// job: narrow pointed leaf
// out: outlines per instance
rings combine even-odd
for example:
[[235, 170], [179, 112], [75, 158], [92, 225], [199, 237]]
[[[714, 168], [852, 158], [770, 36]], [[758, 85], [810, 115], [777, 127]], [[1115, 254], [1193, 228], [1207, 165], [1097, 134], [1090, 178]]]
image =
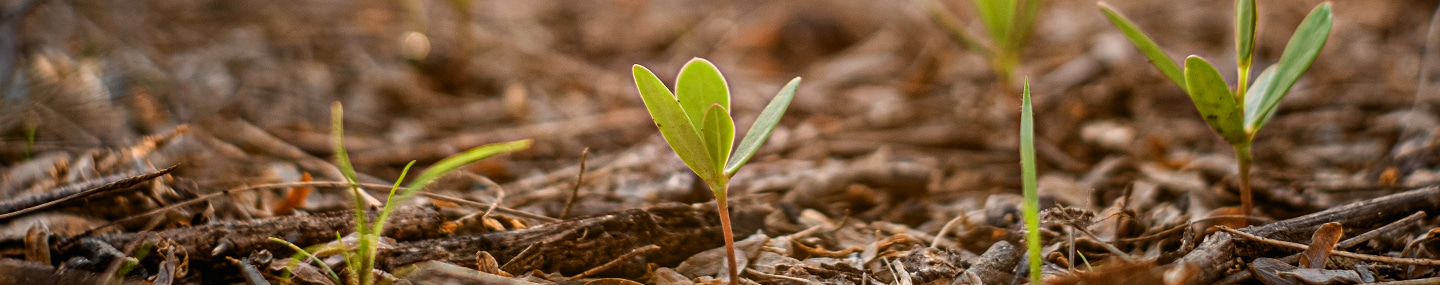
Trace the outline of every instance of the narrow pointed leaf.
[[1032, 284], [1039, 283], [1041, 276], [1041, 246], [1038, 211], [1039, 204], [1035, 154], [1034, 147], [1034, 134], [1033, 111], [1031, 105], [1029, 86], [1027, 79], [1022, 92], [1022, 99], [1020, 133], [1020, 155], [1022, 170], [1023, 203], [1022, 208], [1023, 217], [1027, 231], [1025, 239], [1029, 263], [1029, 273]]
[[730, 97], [726, 80], [717, 68], [710, 61], [700, 58], [694, 58], [682, 68], [676, 80], [675, 94], [690, 122], [696, 130], [700, 129], [706, 109], [713, 104], [719, 104], [727, 110], [730, 110]]
[[992, 39], [992, 45], [1002, 45], [1008, 41], [1007, 37], [1011, 34], [1009, 30], [1014, 20], [1017, 0], [973, 0], [978, 12]]
[[[719, 175], [729, 157], [733, 145], [734, 133], [735, 132], [732, 118], [729, 114], [728, 110], [718, 104], [712, 104], [707, 110], [703, 119], [701, 133], [706, 143], [708, 152], [712, 161], [711, 169]], [[723, 181], [720, 177], [707, 177], [706, 180]]]
[[1234, 96], [1230, 91], [1223, 78], [1208, 62], [1197, 56], [1191, 56], [1187, 58], [1185, 72], [1187, 84], [1190, 88], [1188, 93], [1197, 109], [1208, 124], [1223, 138], [1231, 144], [1241, 143], [1247, 138], [1242, 126], [1243, 116]]
[[734, 154], [724, 168], [726, 176], [733, 176], [758, 150], [770, 136], [784, 114], [791, 102], [802, 79], [797, 77], [787, 84], [781, 90], [763, 110], [747, 132]]
[[[1326, 43], [1332, 24], [1331, 7], [1329, 3], [1325, 3], [1316, 7], [1301, 23], [1288, 43], [1281, 57], [1271, 85], [1263, 95], [1262, 100], [1253, 116], [1257, 118], [1266, 118], [1270, 117], [1280, 102], [1308, 68], [1320, 52]], [[1246, 127], [1254, 132], [1262, 127], [1265, 120], [1256, 120]]]
[[640, 65], [635, 65], [632, 69], [634, 79], [642, 99], [663, 137], [685, 164], [701, 177], [713, 177], [712, 162], [697, 128], [692, 124], [676, 98], [652, 72]]
[[1163, 50], [1131, 21], [1116, 11], [1105, 2], [1098, 3], [1103, 13], [1111, 23], [1117, 27], [1148, 60], [1168, 78], [1183, 90], [1188, 90], [1183, 74], [1179, 66], [1165, 54]]
[[1244, 105], [1245, 109], [1244, 116], [1247, 135], [1253, 136], [1258, 130], [1259, 126], [1263, 126], [1274, 114], [1268, 114], [1264, 117], [1259, 117], [1261, 105], [1264, 103], [1264, 95], [1273, 87], [1275, 73], [1277, 69], [1278, 65], [1271, 65], [1261, 72], [1258, 78], [1246, 92]]
[[1242, 69], [1248, 69], [1252, 61], [1256, 26], [1256, 5], [1255, 0], [1237, 0], [1235, 10], [1235, 20], [1237, 56], [1237, 60], [1238, 66]]

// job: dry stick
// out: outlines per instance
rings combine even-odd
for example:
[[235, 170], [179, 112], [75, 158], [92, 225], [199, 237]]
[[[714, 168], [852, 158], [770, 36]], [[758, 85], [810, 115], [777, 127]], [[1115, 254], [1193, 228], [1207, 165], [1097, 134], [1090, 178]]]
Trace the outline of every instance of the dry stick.
[[59, 199], [33, 206], [9, 213], [0, 214], [0, 221], [6, 220], [31, 213], [37, 211], [49, 208], [62, 203], [113, 190], [128, 188], [164, 175], [169, 173], [176, 169], [177, 165], [172, 166], [158, 171], [124, 179], [93, 188]]
[[[1373, 255], [1356, 253], [1340, 250], [1332, 250], [1331, 254], [1335, 256], [1340, 256], [1365, 261], [1399, 264], [1433, 266], [1440, 266], [1440, 259], [1400, 258]], [[1275, 246], [1288, 247], [1294, 249], [1305, 250], [1310, 247], [1307, 245], [1257, 236], [1230, 228], [1225, 226], [1219, 226], [1220, 230], [1236, 235], [1240, 237], [1257, 241], [1266, 244]]]
[[[334, 180], [346, 180], [347, 178], [337, 166], [325, 160], [314, 156], [295, 146], [244, 120], [236, 119], [221, 121], [205, 125], [209, 130], [226, 130], [221, 132], [212, 131], [208, 132], [215, 138], [239, 146], [245, 146], [260, 150], [272, 156], [289, 160], [306, 171], [317, 173]], [[378, 206], [384, 204], [366, 191], [357, 191], [370, 206]], [[362, 173], [356, 173], [357, 178], [360, 182], [373, 183], [383, 183], [387, 181]]]
[[1153, 234], [1132, 238], [1113, 239], [1110, 243], [1127, 243], [1142, 242], [1164, 237], [1179, 232], [1196, 224], [1204, 222], [1227, 219], [1244, 219], [1261, 222], [1274, 222], [1268, 218], [1252, 216], [1236, 215], [1218, 215], [1190, 221], [1182, 225], [1178, 225], [1174, 227]]
[[[1416, 212], [1416, 213], [1402, 219], [1339, 242], [1335, 247], [1337, 249], [1342, 249], [1356, 246], [1383, 234], [1399, 230], [1426, 217], [1425, 212]], [[1253, 272], [1246, 270], [1226, 277], [1226, 278], [1216, 282], [1215, 284], [1234, 284], [1253, 277]], [[1298, 253], [1284, 257], [1278, 260], [1287, 263], [1292, 263], [1298, 260], [1302, 254]]]
[[469, 177], [484, 184], [488, 187], [496, 190], [496, 196], [494, 200], [478, 218], [477, 220], [482, 220], [498, 207], [505, 197], [506, 193], [503, 188], [488, 178], [468, 171], [459, 171], [468, 177]]
[[[1417, 211], [1440, 211], [1440, 184], [1432, 184], [1409, 191], [1330, 208], [1323, 211], [1262, 226], [1247, 228], [1246, 232], [1259, 236], [1297, 240], [1303, 239], [1324, 223], [1337, 222], [1350, 225], [1379, 223], [1407, 216]], [[1226, 232], [1219, 232], [1208, 237], [1196, 249], [1175, 262], [1180, 263], [1204, 264], [1199, 273], [1187, 284], [1209, 284], [1218, 279], [1223, 272], [1233, 262], [1234, 241], [1231, 234]]]
[[[492, 205], [482, 203], [468, 200], [456, 197], [449, 196], [441, 194], [426, 192], [420, 192], [419, 194], [428, 198], [435, 199], [478, 208], [486, 208]], [[548, 223], [560, 222], [560, 219], [553, 218], [546, 216], [530, 213], [514, 209], [501, 206], [497, 206], [496, 209], [499, 212]]]
[[658, 245], [651, 244], [642, 247], [633, 249], [625, 254], [618, 257], [611, 261], [589, 270], [583, 272], [569, 278], [571, 280], [583, 278], [603, 272], [621, 264], [626, 260], [643, 253], [660, 249]]
[[1431, 278], [1417, 279], [1398, 281], [1379, 282], [1375, 283], [1368, 283], [1371, 285], [1427, 285], [1440, 284], [1440, 277], [1433, 277]]
[[589, 147], [587, 147], [582, 150], [582, 155], [579, 164], [579, 170], [575, 180], [575, 183], [570, 195], [567, 199], [563, 210], [559, 217], [562, 219], [568, 217], [572, 209], [573, 203], [577, 197], [580, 188], [582, 184], [586, 168], [586, 161], [588, 157]]

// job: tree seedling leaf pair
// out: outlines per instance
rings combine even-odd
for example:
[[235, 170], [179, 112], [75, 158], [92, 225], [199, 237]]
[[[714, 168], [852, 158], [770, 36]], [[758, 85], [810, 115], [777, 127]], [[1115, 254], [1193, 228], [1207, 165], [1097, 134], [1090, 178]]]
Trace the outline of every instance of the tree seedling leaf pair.
[[735, 255], [726, 202], [726, 195], [729, 180], [755, 153], [773, 131], [793, 98], [800, 81], [798, 77], [789, 81], [763, 110], [732, 154], [735, 129], [731, 115], [730, 94], [725, 78], [711, 62], [695, 57], [678, 72], [674, 94], [648, 69], [638, 64], [633, 66], [632, 71], [637, 88], [647, 109], [663, 137], [685, 164], [708, 185], [716, 197], [726, 244], [729, 275], [732, 284], [738, 281]]
[[1228, 143], [1234, 148], [1239, 166], [1242, 213], [1249, 216], [1252, 206], [1249, 176], [1251, 160], [1251, 146], [1256, 133], [1273, 117], [1278, 104], [1305, 72], [1325, 45], [1332, 26], [1332, 8], [1329, 2], [1318, 5], [1306, 16], [1288, 42], [1278, 63], [1264, 69], [1253, 84], [1247, 84], [1250, 68], [1253, 61], [1256, 25], [1256, 2], [1252, 0], [1238, 0], [1235, 9], [1236, 46], [1238, 83], [1232, 92], [1219, 73], [1209, 62], [1194, 54], [1186, 58], [1183, 70], [1152, 40], [1131, 21], [1104, 2], [1098, 3], [1102, 12], [1110, 22], [1118, 28], [1151, 63], [1169, 79], [1187, 93], [1206, 122]]

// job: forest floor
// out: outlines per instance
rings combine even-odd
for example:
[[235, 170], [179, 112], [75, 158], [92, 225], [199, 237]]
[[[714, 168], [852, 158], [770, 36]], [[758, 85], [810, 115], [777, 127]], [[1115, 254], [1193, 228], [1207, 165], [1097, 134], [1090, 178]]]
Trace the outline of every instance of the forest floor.
[[[953, 42], [918, 3], [907, 1], [483, 1], [451, 0], [188, 1], [18, 0], [0, 4], [0, 173], [0, 269], [0, 283], [272, 283], [335, 284], [316, 263], [302, 262], [289, 276], [291, 250], [271, 237], [309, 248], [352, 233], [352, 200], [332, 149], [330, 105], [343, 103], [347, 152], [371, 196], [383, 199], [407, 162], [417, 161], [411, 176], [444, 157], [481, 145], [531, 138], [529, 149], [481, 161], [445, 177], [399, 208], [387, 229], [375, 264], [385, 283], [718, 284], [724, 276], [722, 239], [713, 195], [662, 140], [635, 90], [630, 66], [642, 63], [670, 84], [686, 60], [705, 57], [726, 74], [740, 131], [790, 78], [805, 78], [775, 134], [733, 179], [729, 197], [745, 280], [765, 284], [1025, 284], [1020, 223], [1019, 86], [1027, 78], [1033, 90], [1042, 208], [1062, 207], [1043, 228], [1046, 284], [1342, 284], [1437, 278], [1440, 251], [1440, 140], [1440, 78], [1440, 53], [1430, 32], [1435, 1], [1337, 1], [1329, 43], [1256, 139], [1254, 181], [1257, 216], [1246, 229], [1231, 219], [1240, 200], [1233, 150], [1202, 121], [1186, 94], [1149, 64], [1088, 0], [1047, 0], [1013, 81], [1001, 83], [982, 57]], [[1234, 79], [1233, 4], [1227, 1], [1114, 1], [1173, 56], [1201, 54]], [[1261, 1], [1255, 71], [1275, 62], [1296, 25], [1319, 1]], [[940, 0], [969, 23], [979, 23], [969, 1]], [[344, 273], [338, 254], [321, 261]]]

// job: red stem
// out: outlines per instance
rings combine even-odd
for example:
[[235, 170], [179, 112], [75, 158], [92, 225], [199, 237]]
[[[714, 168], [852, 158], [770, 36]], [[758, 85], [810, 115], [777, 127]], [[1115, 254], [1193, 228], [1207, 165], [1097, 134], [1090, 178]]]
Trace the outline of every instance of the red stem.
[[730, 279], [729, 285], [738, 285], [738, 273], [736, 253], [733, 234], [731, 228], [726, 196], [717, 196], [717, 203], [725, 244], [727, 256], [727, 266]]

